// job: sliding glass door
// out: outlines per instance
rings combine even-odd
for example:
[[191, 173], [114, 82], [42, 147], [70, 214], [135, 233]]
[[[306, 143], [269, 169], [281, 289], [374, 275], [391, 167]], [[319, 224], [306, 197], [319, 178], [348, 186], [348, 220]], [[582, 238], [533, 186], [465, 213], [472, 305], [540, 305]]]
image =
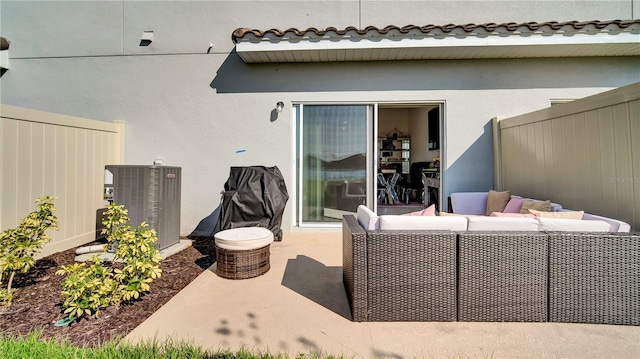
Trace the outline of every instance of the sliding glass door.
[[372, 190], [371, 175], [372, 168], [370, 159], [373, 122], [373, 105], [296, 105], [297, 130], [298, 210], [297, 220], [300, 225], [340, 222], [343, 214], [355, 212], [359, 204], [367, 204], [369, 195]]

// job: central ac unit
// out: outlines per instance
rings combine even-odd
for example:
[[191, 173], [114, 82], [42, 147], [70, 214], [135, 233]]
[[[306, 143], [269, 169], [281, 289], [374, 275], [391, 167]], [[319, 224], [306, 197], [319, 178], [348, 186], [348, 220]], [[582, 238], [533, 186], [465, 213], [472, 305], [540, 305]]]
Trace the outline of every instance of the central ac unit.
[[152, 228], [156, 230], [158, 238], [157, 248], [161, 250], [179, 242], [180, 230], [181, 190], [181, 167], [157, 166], [120, 165], [106, 165], [105, 170], [105, 179], [104, 198], [119, 205], [124, 205], [128, 212], [131, 226], [136, 227], [144, 221]]

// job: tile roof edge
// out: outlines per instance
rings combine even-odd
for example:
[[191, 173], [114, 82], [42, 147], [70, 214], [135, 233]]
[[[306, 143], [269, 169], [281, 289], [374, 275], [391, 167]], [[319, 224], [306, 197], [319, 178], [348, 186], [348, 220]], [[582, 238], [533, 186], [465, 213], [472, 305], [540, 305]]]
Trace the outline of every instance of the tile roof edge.
[[329, 27], [322, 29], [314, 27], [309, 27], [305, 29], [291, 28], [283, 30], [273, 28], [264, 31], [252, 28], [242, 27], [235, 29], [232, 33], [232, 41], [235, 44], [246, 35], [251, 34], [256, 37], [261, 38], [269, 34], [273, 34], [277, 37], [284, 37], [288, 32], [300, 38], [310, 32], [318, 36], [322, 36], [330, 32], [334, 32], [341, 36], [352, 30], [361, 36], [373, 31], [383, 35], [393, 31], [398, 31], [402, 34], [406, 34], [414, 30], [418, 30], [425, 34], [435, 30], [439, 30], [445, 33], [449, 33], [456, 29], [461, 29], [466, 32], [470, 33], [478, 29], [483, 29], [484, 31], [493, 32], [500, 28], [504, 28], [511, 32], [513, 32], [520, 28], [525, 27], [531, 31], [536, 31], [545, 26], [549, 27], [553, 30], [559, 30], [566, 26], [570, 26], [577, 30], [580, 30], [590, 25], [594, 26], [598, 29], [603, 29], [611, 25], [615, 25], [619, 28], [624, 29], [634, 24], [640, 24], [640, 19], [631, 19], [629, 20], [614, 20], [602, 21], [598, 20], [584, 21], [571, 21], [559, 22], [555, 21], [543, 22], [525, 22], [519, 23], [513, 22], [499, 23], [501, 24], [492, 23], [476, 24], [472, 23], [464, 24], [455, 24], [435, 25], [431, 24], [422, 26], [412, 25], [399, 26], [391, 25], [381, 28], [374, 26], [368, 26], [362, 29], [359, 29], [353, 26], [349, 26], [343, 29], [338, 29], [334, 27]]

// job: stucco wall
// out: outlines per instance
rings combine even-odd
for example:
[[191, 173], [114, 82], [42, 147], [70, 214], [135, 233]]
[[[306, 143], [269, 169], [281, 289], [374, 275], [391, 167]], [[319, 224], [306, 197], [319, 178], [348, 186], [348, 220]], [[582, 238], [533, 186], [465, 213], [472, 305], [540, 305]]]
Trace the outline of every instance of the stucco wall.
[[[120, 120], [126, 121], [126, 164], [151, 164], [155, 158], [163, 158], [166, 164], [183, 167], [182, 234], [189, 234], [217, 205], [231, 165], [276, 165], [282, 170], [289, 188], [293, 188], [293, 122], [290, 107], [292, 102], [445, 101], [445, 143], [443, 157], [447, 171], [443, 192], [490, 189], [493, 184], [491, 117], [514, 116], [548, 106], [550, 98], [579, 98], [638, 81], [639, 58], [612, 58], [426, 61], [367, 63], [287, 64], [247, 65], [232, 50], [231, 33], [236, 27], [271, 28], [349, 26], [502, 22], [629, 19], [639, 8], [630, 1], [409, 1], [260, 1], [46, 2], [0, 1], [2, 35], [12, 41], [9, 54], [11, 67], [0, 80], [0, 101], [6, 104], [105, 121]], [[294, 196], [286, 210], [283, 229], [291, 230]], [[151, 46], [139, 46], [141, 34], [148, 30], [155, 31]], [[285, 102], [285, 110], [276, 117], [273, 110], [277, 101]]]
[[428, 145], [428, 138], [429, 134], [428, 127], [428, 113], [431, 107], [426, 108], [419, 108], [410, 110], [409, 115], [409, 132], [412, 133], [412, 137], [411, 156], [412, 162], [419, 162], [432, 161], [433, 158], [437, 156], [438, 151], [429, 150]]

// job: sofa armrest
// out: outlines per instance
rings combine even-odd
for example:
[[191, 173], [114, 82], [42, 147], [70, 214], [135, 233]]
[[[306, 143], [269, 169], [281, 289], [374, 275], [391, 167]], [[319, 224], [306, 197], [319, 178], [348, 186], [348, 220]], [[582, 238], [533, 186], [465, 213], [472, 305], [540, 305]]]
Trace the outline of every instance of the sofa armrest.
[[343, 240], [343, 281], [354, 321], [365, 321], [367, 310], [367, 273], [366, 238], [366, 232], [353, 215], [345, 215], [342, 222]]
[[582, 220], [598, 220], [607, 222], [610, 226], [610, 232], [623, 232], [627, 233], [631, 231], [631, 227], [628, 223], [614, 219], [587, 213], [584, 212]]

